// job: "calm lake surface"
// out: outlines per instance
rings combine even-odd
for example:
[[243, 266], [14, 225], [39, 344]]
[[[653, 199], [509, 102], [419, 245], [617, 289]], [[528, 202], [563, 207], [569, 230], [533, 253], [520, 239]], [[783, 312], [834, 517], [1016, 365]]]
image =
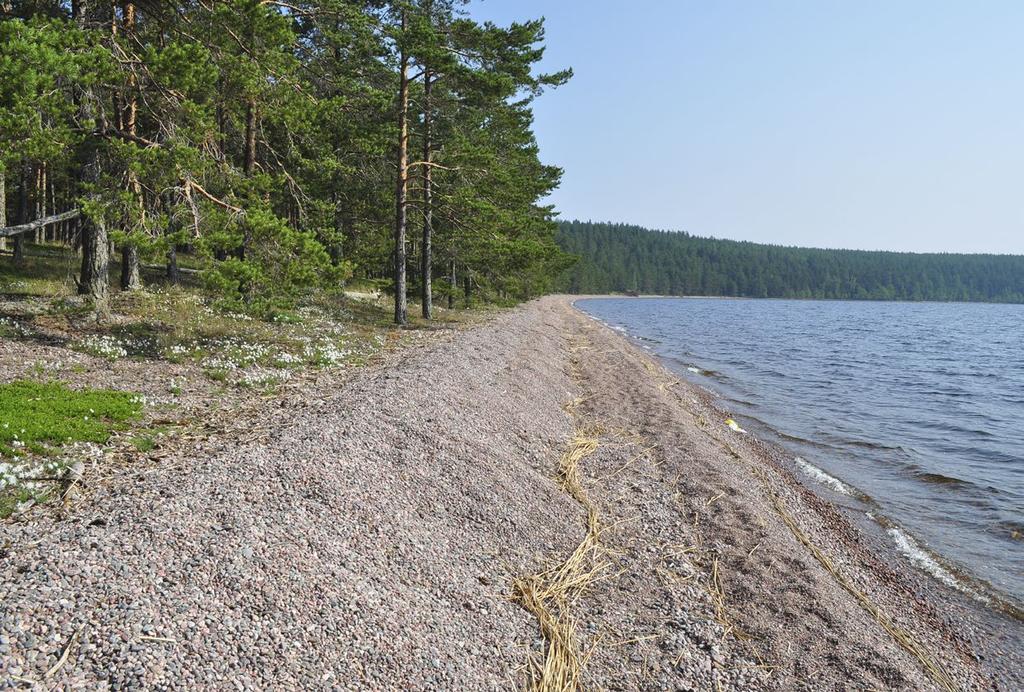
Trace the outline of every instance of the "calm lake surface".
[[894, 549], [930, 575], [981, 600], [1007, 601], [1019, 609], [1024, 603], [1024, 305], [761, 300], [616, 298], [579, 300], [578, 307], [636, 338], [678, 373], [718, 393], [743, 427], [780, 444], [792, 454], [794, 471], [811, 486], [871, 520]]

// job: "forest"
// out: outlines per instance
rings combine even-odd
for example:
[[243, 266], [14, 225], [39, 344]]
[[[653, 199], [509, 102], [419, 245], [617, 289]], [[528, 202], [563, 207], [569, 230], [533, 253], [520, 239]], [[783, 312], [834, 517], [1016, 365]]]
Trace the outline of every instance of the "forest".
[[580, 260], [562, 272], [558, 289], [572, 293], [628, 293], [776, 298], [937, 301], [1024, 302], [1024, 256], [968, 254], [926, 254], [789, 247], [695, 236], [685, 232], [655, 231], [627, 224], [569, 221], [559, 223], [558, 244]]
[[532, 101], [546, 89], [562, 85], [572, 73], [538, 74], [534, 68], [543, 55], [544, 23], [531, 20], [504, 26], [473, 21], [459, 0], [189, 0], [179, 3], [133, 0], [5, 1], [0, 35], [0, 262], [25, 262], [26, 247], [50, 243], [81, 253], [75, 288], [102, 315], [112, 290], [136, 291], [153, 264], [172, 285], [188, 271], [223, 305], [256, 312], [295, 301], [306, 291], [362, 280], [393, 296], [395, 323], [406, 323], [411, 297], [429, 319], [436, 297], [516, 301], [544, 292], [572, 259], [557, 248], [552, 210], [540, 202], [558, 185], [562, 170], [541, 163], [532, 129]]

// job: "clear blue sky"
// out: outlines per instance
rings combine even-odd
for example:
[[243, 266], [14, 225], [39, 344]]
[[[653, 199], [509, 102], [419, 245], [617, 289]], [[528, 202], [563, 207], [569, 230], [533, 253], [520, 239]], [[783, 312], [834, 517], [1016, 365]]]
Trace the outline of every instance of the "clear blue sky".
[[552, 199], [565, 218], [621, 221], [718, 237], [807, 246], [897, 250], [1024, 253], [1024, 0], [786, 0], [472, 0], [471, 15], [500, 22], [546, 16], [548, 50], [543, 67], [552, 70], [571, 65], [577, 75], [570, 84], [543, 96], [536, 104], [536, 127], [545, 162], [565, 167], [563, 183]]

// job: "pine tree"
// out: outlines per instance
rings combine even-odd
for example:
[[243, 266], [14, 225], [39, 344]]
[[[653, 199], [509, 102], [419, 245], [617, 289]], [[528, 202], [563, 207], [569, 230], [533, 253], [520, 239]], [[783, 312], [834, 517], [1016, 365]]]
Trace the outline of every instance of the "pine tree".
[[[531, 132], [530, 100], [545, 86], [560, 84], [568, 75], [535, 76], [530, 73], [541, 54], [542, 24], [534, 22], [503, 28], [475, 23], [463, 14], [461, 0], [271, 2], [244, 0], [164, 6], [124, 0], [108, 5], [85, 0], [68, 5], [15, 3], [0, 30], [0, 171], [19, 221], [82, 250], [80, 290], [102, 313], [107, 305], [111, 241], [119, 250], [122, 291], [140, 287], [145, 257], [165, 262], [168, 281], [177, 282], [182, 252], [200, 267], [206, 288], [226, 304], [254, 311], [292, 300], [311, 287], [335, 289], [351, 276], [392, 285], [397, 323], [407, 321], [407, 265], [415, 259], [424, 317], [431, 317], [435, 255], [452, 285], [457, 270], [469, 290], [488, 300], [525, 296], [544, 289], [551, 267], [565, 259], [554, 243], [553, 213], [537, 204], [557, 183], [560, 171], [540, 165]], [[11, 230], [20, 258], [24, 253], [26, 236]], [[410, 223], [423, 231], [411, 238]]]

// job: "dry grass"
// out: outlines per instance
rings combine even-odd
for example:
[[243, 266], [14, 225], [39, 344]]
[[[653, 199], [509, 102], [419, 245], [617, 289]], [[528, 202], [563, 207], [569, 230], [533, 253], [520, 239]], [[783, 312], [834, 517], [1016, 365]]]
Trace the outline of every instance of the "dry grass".
[[[538, 573], [517, 579], [513, 586], [513, 599], [537, 618], [546, 646], [544, 660], [530, 660], [531, 689], [548, 692], [580, 689], [582, 680], [582, 671], [589, 654], [581, 651], [576, 632], [576, 621], [571, 612], [573, 604], [589, 586], [606, 575], [610, 564], [600, 543], [601, 526], [597, 511], [581, 484], [580, 463], [597, 449], [599, 444], [594, 429], [579, 425], [559, 463], [559, 478], [562, 488], [587, 511], [587, 532], [571, 555], [562, 563]], [[578, 401], [568, 408], [575, 409]]]
[[[561, 488], [586, 510], [586, 533], [571, 555], [562, 562], [540, 572], [517, 579], [513, 585], [513, 600], [537, 618], [546, 645], [543, 659], [532, 657], [528, 663], [531, 689], [543, 692], [563, 692], [582, 688], [584, 666], [594, 650], [583, 651], [577, 635], [577, 621], [572, 612], [573, 605], [588, 588], [597, 581], [608, 576], [611, 563], [608, 558], [609, 552], [600, 542], [601, 533], [609, 527], [602, 527], [596, 507], [588, 496], [582, 482], [581, 463], [598, 449], [601, 429], [584, 423], [578, 409], [586, 399], [577, 398], [567, 404], [564, 409], [574, 420], [574, 433], [559, 461], [558, 478]], [[589, 347], [577, 336], [570, 344], [569, 374], [577, 383], [583, 380], [579, 354]]]

